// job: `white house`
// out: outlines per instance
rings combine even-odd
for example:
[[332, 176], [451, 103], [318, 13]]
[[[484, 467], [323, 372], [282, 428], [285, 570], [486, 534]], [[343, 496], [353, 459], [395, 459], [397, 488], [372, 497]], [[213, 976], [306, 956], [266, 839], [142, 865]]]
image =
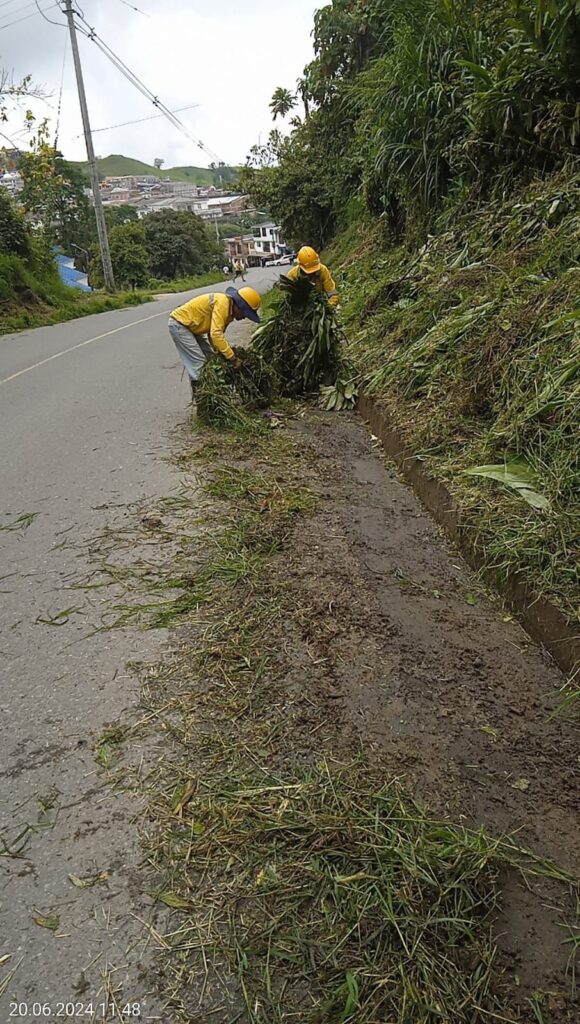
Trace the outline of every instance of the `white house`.
[[268, 223], [263, 225], [259, 225], [254, 228], [253, 245], [253, 250], [256, 256], [264, 256], [274, 258], [281, 255], [285, 252], [285, 247], [281, 240], [280, 236], [281, 228], [273, 223]]

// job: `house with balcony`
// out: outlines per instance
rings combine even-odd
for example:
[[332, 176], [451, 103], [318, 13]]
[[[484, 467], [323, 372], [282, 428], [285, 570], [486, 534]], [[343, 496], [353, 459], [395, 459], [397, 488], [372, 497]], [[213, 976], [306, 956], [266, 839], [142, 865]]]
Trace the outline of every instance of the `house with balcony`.
[[249, 254], [249, 266], [263, 266], [272, 260], [286, 253], [287, 249], [281, 239], [281, 228], [273, 223], [266, 223], [268, 224], [258, 225], [254, 228], [251, 250]]
[[223, 241], [225, 258], [230, 262], [237, 259], [242, 259], [248, 266], [255, 266], [260, 264], [252, 263], [253, 245], [253, 236], [248, 235], [226, 238]]

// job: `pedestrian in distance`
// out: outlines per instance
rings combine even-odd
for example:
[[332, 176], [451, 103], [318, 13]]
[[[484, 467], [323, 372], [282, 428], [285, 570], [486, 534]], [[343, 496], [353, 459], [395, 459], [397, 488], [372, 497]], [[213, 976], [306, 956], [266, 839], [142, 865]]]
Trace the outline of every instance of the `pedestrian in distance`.
[[225, 277], [229, 277], [231, 273], [231, 269], [229, 265], [224, 265], [222, 269], [223, 273]]
[[197, 383], [205, 361], [216, 352], [230, 361], [236, 370], [240, 364], [225, 337], [226, 328], [235, 320], [248, 319], [256, 323], [260, 320], [258, 311], [261, 305], [261, 296], [252, 287], [245, 287], [238, 290], [229, 286], [225, 292], [208, 293], [196, 297], [171, 312], [168, 323], [169, 331], [190, 381], [192, 397], [194, 401]]
[[329, 269], [321, 262], [318, 253], [311, 246], [302, 246], [297, 255], [297, 265], [290, 270], [286, 277], [292, 280], [300, 278], [309, 279], [317, 290], [326, 294], [330, 306], [336, 308], [339, 302], [339, 294]]
[[242, 260], [234, 260], [234, 270], [233, 283], [235, 283], [238, 277], [241, 277], [242, 281], [245, 282], [245, 266]]

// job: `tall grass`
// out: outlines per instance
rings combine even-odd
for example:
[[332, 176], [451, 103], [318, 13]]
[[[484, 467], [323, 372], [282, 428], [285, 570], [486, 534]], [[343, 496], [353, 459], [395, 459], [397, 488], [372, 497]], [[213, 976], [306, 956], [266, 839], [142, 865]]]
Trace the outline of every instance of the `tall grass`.
[[[404, 246], [381, 254], [378, 237], [368, 256], [366, 231], [359, 261], [351, 257], [340, 284], [351, 296], [344, 309], [352, 341], [350, 354], [364, 377], [367, 391], [386, 401], [413, 449], [450, 485], [464, 509], [466, 525], [478, 532], [491, 567], [526, 580], [573, 615], [577, 614], [580, 517], [577, 496], [580, 491], [580, 472], [577, 440], [580, 435], [580, 269], [580, 175], [565, 171], [546, 180], [539, 180], [506, 201], [496, 200], [473, 210], [458, 200], [444, 211], [428, 244], [411, 256]], [[500, 463], [514, 455], [524, 459], [533, 470], [550, 510], [540, 513], [496, 483], [463, 475], [471, 466]]]

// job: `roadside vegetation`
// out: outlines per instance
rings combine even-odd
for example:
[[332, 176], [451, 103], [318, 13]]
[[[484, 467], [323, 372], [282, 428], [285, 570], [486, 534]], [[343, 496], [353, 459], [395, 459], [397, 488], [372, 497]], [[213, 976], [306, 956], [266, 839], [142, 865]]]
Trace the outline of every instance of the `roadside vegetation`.
[[[286, 403], [277, 411], [288, 427], [273, 429], [268, 419], [255, 414], [228, 431], [200, 429], [177, 456], [182, 490], [137, 516], [147, 529], [147, 555], [133, 563], [115, 557], [113, 537], [104, 537], [101, 572], [92, 573], [90, 586], [116, 588], [102, 627], [183, 628], [171, 659], [142, 668], [143, 706], [135, 724], [123, 727], [124, 743], [155, 722], [164, 738], [149, 772], [137, 772], [136, 789], [148, 798], [149, 816], [143, 834], [147, 862], [154, 874], [148, 890], [157, 912], [149, 931], [159, 950], [159, 977], [168, 1019], [188, 1022], [194, 1019], [279, 1024], [297, 1019], [309, 1024], [391, 1021], [395, 1024], [483, 1024], [487, 1021], [572, 1021], [573, 1007], [558, 989], [558, 1017], [544, 1016], [553, 994], [520, 987], [511, 962], [497, 953], [495, 931], [504, 907], [504, 887], [555, 885], [553, 899], [565, 894], [571, 880], [560, 869], [523, 849], [517, 839], [430, 811], [411, 796], [403, 780], [382, 768], [378, 752], [360, 743], [328, 699], [328, 686], [342, 665], [341, 629], [353, 629], [334, 608], [330, 594], [316, 592], [331, 568], [326, 561], [310, 592], [303, 582], [312, 577], [312, 564], [303, 543], [319, 513], [318, 531], [328, 529], [328, 457], [308, 441], [310, 409]], [[108, 755], [104, 763], [102, 736], [95, 755], [113, 785], [127, 785], [127, 767]], [[568, 974], [573, 983], [573, 947]], [[367, 642], [373, 630], [365, 620]]]
[[274, 117], [296, 110], [288, 137], [275, 130], [265, 146], [253, 148], [242, 178], [257, 202], [268, 205], [291, 241], [329, 247], [327, 256], [339, 280], [350, 354], [363, 389], [381, 402], [416, 454], [447, 482], [462, 504], [466, 530], [477, 532], [489, 566], [528, 582], [572, 616], [577, 615], [579, 510], [577, 440], [580, 435], [580, 315], [578, 310], [580, 238], [580, 11], [575, 0], [504, 0], [490, 6], [475, 0], [375, 0], [363, 4], [334, 0], [314, 15], [314, 57], [294, 91], [279, 88], [271, 101]]

